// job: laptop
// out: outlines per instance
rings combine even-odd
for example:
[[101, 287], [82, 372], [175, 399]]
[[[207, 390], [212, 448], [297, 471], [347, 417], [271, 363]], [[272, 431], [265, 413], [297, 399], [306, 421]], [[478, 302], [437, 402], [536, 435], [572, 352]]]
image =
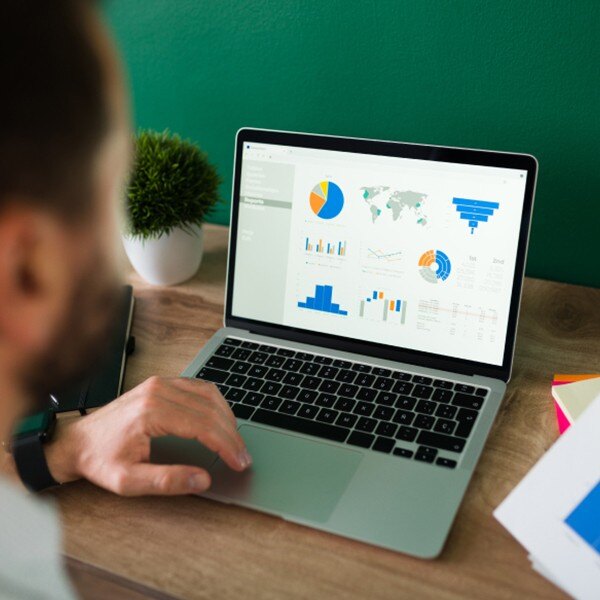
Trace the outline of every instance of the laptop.
[[198, 442], [166, 438], [155, 441], [152, 454], [155, 462], [186, 462], [208, 468], [214, 482], [205, 497], [270, 513], [300, 524], [422, 558], [435, 558], [441, 551], [497, 413], [510, 377], [537, 169], [536, 159], [529, 155], [246, 128], [237, 131], [224, 323], [182, 374], [215, 382], [232, 408], [254, 463], [249, 471], [237, 474]]

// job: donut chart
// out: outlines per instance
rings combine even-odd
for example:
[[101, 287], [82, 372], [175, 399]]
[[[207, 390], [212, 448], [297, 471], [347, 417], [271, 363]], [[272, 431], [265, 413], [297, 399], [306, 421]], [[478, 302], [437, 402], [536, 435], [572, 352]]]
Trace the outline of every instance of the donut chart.
[[441, 281], [445, 281], [449, 276], [451, 271], [451, 263], [449, 257], [443, 252], [439, 250], [429, 250], [421, 255], [418, 264], [420, 268], [420, 275], [429, 283], [437, 283]]
[[344, 197], [341, 188], [334, 182], [325, 180], [317, 184], [312, 190], [310, 194], [310, 206], [314, 214], [322, 219], [333, 219], [339, 215], [344, 205]]

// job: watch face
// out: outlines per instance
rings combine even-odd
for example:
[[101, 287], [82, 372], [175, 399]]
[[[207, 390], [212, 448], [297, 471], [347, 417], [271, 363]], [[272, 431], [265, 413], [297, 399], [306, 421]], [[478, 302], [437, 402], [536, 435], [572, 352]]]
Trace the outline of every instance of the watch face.
[[30, 435], [36, 433], [43, 433], [48, 429], [53, 413], [47, 410], [37, 413], [26, 418], [21, 421], [15, 433], [16, 436]]

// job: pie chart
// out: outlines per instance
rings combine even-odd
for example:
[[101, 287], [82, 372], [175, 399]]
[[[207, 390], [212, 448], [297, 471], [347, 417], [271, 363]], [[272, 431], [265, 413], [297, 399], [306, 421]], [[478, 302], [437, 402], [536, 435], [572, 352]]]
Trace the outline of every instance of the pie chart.
[[325, 180], [317, 184], [312, 190], [310, 194], [310, 206], [315, 215], [323, 219], [333, 219], [339, 215], [344, 205], [344, 197], [341, 188], [334, 182]]
[[420, 268], [420, 274], [428, 283], [437, 283], [440, 281], [445, 281], [451, 273], [451, 265], [449, 257], [443, 252], [439, 250], [429, 250], [421, 255], [418, 263]]

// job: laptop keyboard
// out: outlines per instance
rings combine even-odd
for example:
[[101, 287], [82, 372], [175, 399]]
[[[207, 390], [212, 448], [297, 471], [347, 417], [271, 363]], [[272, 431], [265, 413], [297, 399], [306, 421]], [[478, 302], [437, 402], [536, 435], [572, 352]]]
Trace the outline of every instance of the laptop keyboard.
[[471, 385], [385, 368], [233, 338], [226, 338], [195, 377], [216, 383], [230, 405], [236, 417], [400, 457], [455, 468], [489, 390]]

